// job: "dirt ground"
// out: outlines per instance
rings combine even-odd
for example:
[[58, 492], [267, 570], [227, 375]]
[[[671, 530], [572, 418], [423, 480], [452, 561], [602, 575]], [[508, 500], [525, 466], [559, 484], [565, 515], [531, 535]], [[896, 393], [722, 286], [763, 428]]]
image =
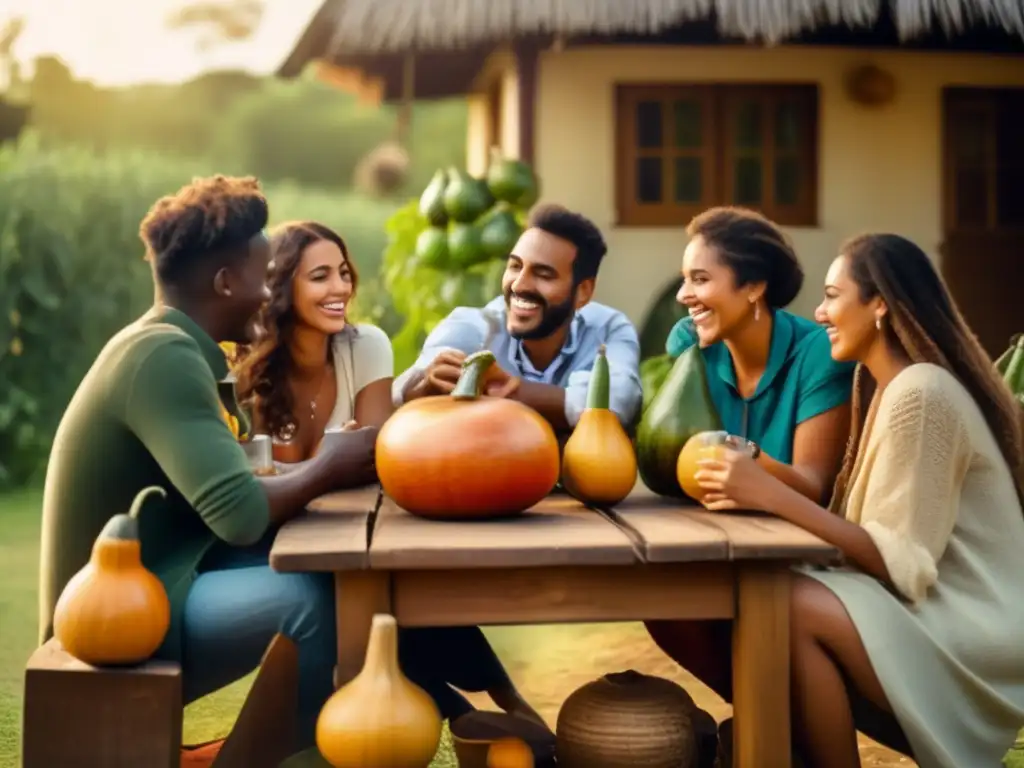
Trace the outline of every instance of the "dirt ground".
[[[715, 694], [664, 655], [650, 639], [641, 624], [582, 624], [549, 626], [488, 628], [486, 632], [517, 685], [530, 702], [554, 728], [560, 706], [567, 696], [579, 687], [607, 673], [630, 669], [671, 679], [684, 687], [700, 707], [706, 710], [719, 721], [731, 715], [731, 708]], [[860, 736], [861, 761], [864, 768], [914, 768], [917, 763], [877, 744], [864, 736]], [[486, 696], [470, 696], [474, 704], [482, 708], [493, 708]]]

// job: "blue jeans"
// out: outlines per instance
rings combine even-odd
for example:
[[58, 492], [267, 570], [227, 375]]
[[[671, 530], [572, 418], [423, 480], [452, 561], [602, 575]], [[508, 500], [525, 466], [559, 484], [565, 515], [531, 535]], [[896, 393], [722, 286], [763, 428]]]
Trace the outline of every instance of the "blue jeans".
[[[255, 671], [275, 634], [280, 632], [296, 643], [298, 650], [298, 749], [305, 749], [315, 744], [315, 726], [319, 712], [333, 691], [332, 677], [337, 655], [334, 583], [331, 573], [282, 573], [271, 570], [268, 561], [273, 532], [255, 546], [239, 548], [217, 543], [203, 560], [184, 607], [183, 676], [185, 704], [211, 693]], [[452, 719], [473, 709], [469, 702], [451, 686], [475, 693], [511, 684], [504, 669], [478, 627], [400, 629], [399, 640], [400, 661], [404, 674], [430, 694], [446, 719]]]
[[298, 651], [298, 736], [302, 749], [315, 744], [315, 724], [320, 710], [332, 692], [332, 675], [336, 660], [333, 577], [326, 573], [276, 573], [268, 564], [271, 535], [252, 547], [238, 548], [217, 542], [202, 563], [185, 602], [183, 628], [183, 691], [185, 704], [201, 698], [253, 672], [258, 666], [274, 635], [280, 632], [296, 643]]

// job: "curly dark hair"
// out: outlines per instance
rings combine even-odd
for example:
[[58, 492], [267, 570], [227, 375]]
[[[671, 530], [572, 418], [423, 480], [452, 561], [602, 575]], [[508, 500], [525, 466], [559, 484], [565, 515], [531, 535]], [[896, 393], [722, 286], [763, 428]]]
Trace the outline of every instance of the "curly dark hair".
[[[140, 223], [139, 234], [146, 248], [146, 259], [152, 263], [157, 281], [164, 285], [180, 285], [188, 282], [199, 274], [198, 267], [221, 268], [225, 262], [239, 255], [238, 249], [266, 227], [269, 215], [267, 201], [255, 176], [235, 177], [216, 175], [211, 177], [197, 178], [174, 193], [157, 200]], [[209, 258], [216, 253], [224, 258], [218, 262]]]
[[573, 262], [573, 276], [576, 286], [584, 280], [596, 278], [602, 261], [607, 252], [607, 246], [600, 231], [596, 225], [581, 214], [573, 212], [558, 204], [543, 204], [532, 209], [528, 218], [527, 227], [540, 229], [554, 236], [572, 243], [576, 248], [576, 255]]
[[757, 211], [739, 207], [723, 206], [708, 209], [692, 219], [686, 231], [691, 238], [701, 235], [707, 244], [717, 250], [720, 258], [735, 274], [735, 283], [738, 288], [751, 283], [764, 282], [766, 286], [764, 297], [768, 306], [773, 309], [786, 307], [795, 299], [802, 287], [804, 274], [791, 243], [777, 225]]
[[[862, 303], [880, 295], [888, 308], [885, 330], [891, 345], [902, 350], [913, 363], [928, 362], [946, 369], [965, 387], [979, 407], [1012, 473], [1019, 497], [1024, 500], [1024, 416], [1009, 387], [996, 370], [992, 361], [965, 321], [949, 291], [928, 257], [916, 244], [896, 234], [870, 234], [852, 238], [841, 247]], [[859, 365], [855, 374], [851, 435], [840, 473], [835, 484], [833, 504], [841, 503], [851, 476], [865, 420], [864, 404], [870, 402], [877, 385], [863, 365]]]
[[[350, 269], [353, 286], [353, 299], [358, 287], [358, 276], [343, 238], [327, 226], [311, 221], [292, 221], [281, 224], [270, 232], [272, 260], [268, 283], [272, 297], [260, 312], [261, 337], [252, 346], [240, 349], [234, 368], [237, 381], [236, 389], [239, 402], [253, 414], [262, 430], [276, 437], [286, 438], [289, 430], [294, 428], [294, 404], [286, 380], [292, 362], [288, 342], [294, 319], [292, 299], [294, 276], [303, 254], [308, 247], [320, 241], [330, 241], [339, 247]], [[350, 325], [345, 332], [354, 332]]]

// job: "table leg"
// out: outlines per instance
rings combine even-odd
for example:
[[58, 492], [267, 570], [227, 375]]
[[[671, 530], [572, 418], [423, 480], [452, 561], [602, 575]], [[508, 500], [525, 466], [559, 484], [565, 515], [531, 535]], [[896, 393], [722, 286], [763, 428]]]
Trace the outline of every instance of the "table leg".
[[752, 563], [738, 563], [737, 610], [733, 636], [734, 764], [738, 768], [791, 768], [790, 686], [789, 665], [789, 628], [790, 572], [787, 566]]
[[364, 662], [373, 616], [378, 613], [392, 613], [390, 575], [386, 572], [365, 570], [340, 572], [335, 574], [335, 600], [338, 656], [334, 676], [334, 684], [336, 689], [347, 683], [359, 673]]

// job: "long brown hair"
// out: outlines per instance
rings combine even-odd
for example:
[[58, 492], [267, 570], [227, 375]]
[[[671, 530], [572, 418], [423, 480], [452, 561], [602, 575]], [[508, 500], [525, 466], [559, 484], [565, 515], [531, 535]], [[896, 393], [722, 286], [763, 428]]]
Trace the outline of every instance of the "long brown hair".
[[261, 429], [274, 436], [285, 436], [289, 428], [294, 428], [293, 401], [287, 378], [292, 362], [288, 343], [295, 320], [293, 309], [293, 280], [302, 255], [309, 246], [324, 240], [332, 242], [339, 247], [350, 269], [354, 298], [358, 283], [357, 273], [343, 238], [327, 226], [311, 221], [290, 221], [275, 227], [270, 234], [272, 264], [269, 280], [271, 298], [259, 315], [260, 339], [250, 347], [240, 350], [234, 369], [239, 403], [250, 410]]
[[[926, 254], [913, 242], [895, 234], [868, 234], [851, 239], [840, 248], [863, 303], [879, 295], [888, 307], [885, 328], [889, 343], [902, 349], [912, 363], [932, 363], [949, 371], [967, 390], [978, 405], [1011, 471], [1019, 498], [1024, 501], [1024, 412], [995, 368], [993, 362], [966, 323], [947, 288]], [[853, 420], [850, 439], [833, 495], [833, 508], [843, 503], [863, 430], [865, 418], [864, 405], [870, 402], [877, 384], [863, 365], [858, 365], [855, 376], [852, 408]]]

